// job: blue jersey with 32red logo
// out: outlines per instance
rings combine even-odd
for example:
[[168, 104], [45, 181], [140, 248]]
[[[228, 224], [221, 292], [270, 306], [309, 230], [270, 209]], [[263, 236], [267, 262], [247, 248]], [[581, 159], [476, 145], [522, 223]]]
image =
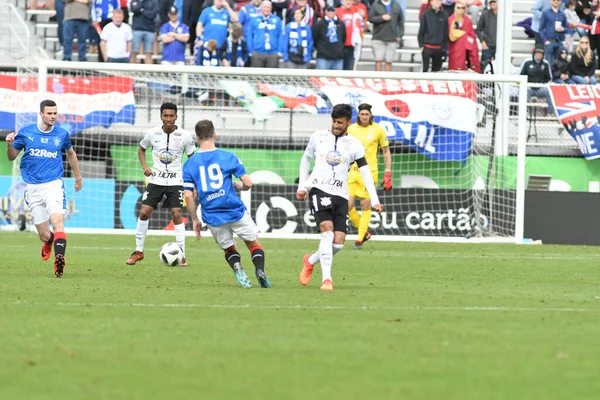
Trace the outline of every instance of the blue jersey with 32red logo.
[[26, 183], [35, 184], [50, 182], [61, 178], [64, 173], [62, 158], [62, 150], [69, 150], [72, 146], [69, 134], [65, 129], [55, 125], [50, 131], [45, 132], [40, 130], [37, 124], [32, 124], [24, 127], [17, 134], [13, 143], [13, 147], [18, 150], [24, 150], [20, 165], [21, 172], [23, 179]]
[[226, 223], [239, 221], [246, 212], [245, 206], [238, 195], [233, 185], [232, 176], [240, 177], [246, 174], [244, 166], [236, 155], [228, 151], [218, 149], [203, 151], [198, 151], [194, 156], [187, 160], [183, 168], [184, 189], [189, 190], [197, 190], [201, 208], [202, 219], [207, 224], [213, 226], [219, 226]]

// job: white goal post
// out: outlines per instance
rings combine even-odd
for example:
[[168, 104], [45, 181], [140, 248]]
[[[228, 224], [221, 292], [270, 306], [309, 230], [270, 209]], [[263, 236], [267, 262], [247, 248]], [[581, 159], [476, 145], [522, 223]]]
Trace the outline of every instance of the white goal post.
[[[237, 153], [255, 182], [253, 189], [242, 196], [263, 237], [302, 238], [315, 236], [316, 228], [307, 206], [294, 198], [300, 158], [311, 132], [329, 128], [331, 106], [345, 101], [355, 108], [362, 102], [372, 103], [375, 120], [386, 129], [392, 153], [393, 190], [385, 192], [377, 184], [385, 210], [382, 215], [373, 214], [369, 229], [376, 239], [465, 242], [523, 242], [526, 136], [526, 76], [443, 73], [410, 73], [237, 68], [69, 62], [50, 60], [39, 60], [19, 66], [15, 102], [17, 128], [36, 121], [36, 110], [41, 100], [48, 98], [57, 101], [61, 124], [68, 129], [84, 175], [84, 189], [75, 195], [67, 164], [65, 183], [71, 215], [65, 226], [72, 232], [92, 232], [129, 233], [134, 229], [145, 181], [137, 156], [137, 147], [142, 136], [149, 128], [161, 125], [159, 107], [166, 100], [179, 106], [177, 125], [193, 133], [195, 123], [201, 119], [213, 120], [217, 133], [217, 145]], [[150, 229], [156, 233], [171, 234], [170, 211], [157, 209], [151, 218]], [[13, 189], [19, 185], [19, 170], [14, 168]], [[383, 158], [379, 155], [379, 184], [383, 175]]]

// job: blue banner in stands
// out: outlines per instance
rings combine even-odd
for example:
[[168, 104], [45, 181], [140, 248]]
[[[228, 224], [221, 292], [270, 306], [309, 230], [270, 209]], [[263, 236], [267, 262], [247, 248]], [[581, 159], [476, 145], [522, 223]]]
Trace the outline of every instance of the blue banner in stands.
[[374, 120], [386, 129], [389, 140], [394, 140], [409, 146], [416, 151], [430, 158], [441, 161], [458, 161], [463, 162], [470, 156], [477, 123], [476, 85], [472, 82], [450, 81], [422, 81], [383, 79], [314, 78], [310, 81], [328, 97], [332, 104], [345, 103], [353, 105], [356, 110], [360, 103], [371, 103]]
[[585, 159], [590, 160], [600, 158], [600, 87], [593, 85], [549, 85], [555, 110], [561, 123], [566, 130], [576, 141]]

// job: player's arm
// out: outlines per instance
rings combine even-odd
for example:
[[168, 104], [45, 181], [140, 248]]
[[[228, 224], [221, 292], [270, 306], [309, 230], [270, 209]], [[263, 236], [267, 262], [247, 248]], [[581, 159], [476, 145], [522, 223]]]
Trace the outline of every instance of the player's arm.
[[75, 190], [76, 192], [82, 189], [82, 185], [83, 187], [81, 172], [79, 167], [78, 160], [76, 153], [72, 147], [66, 151], [68, 163], [73, 171], [75, 176]]
[[381, 204], [376, 191], [374, 182], [367, 162], [365, 158], [362, 157], [358, 159], [357, 158], [356, 162], [358, 166], [366, 188], [369, 195], [371, 199], [372, 204], [372, 208], [380, 214], [383, 210], [383, 205]]
[[238, 181], [234, 182], [234, 188], [238, 191], [246, 191], [252, 188], [252, 181], [249, 175], [245, 174], [240, 177], [240, 181]]
[[139, 146], [138, 149], [138, 157], [142, 166], [144, 173], [145, 176], [151, 176], [152, 174], [152, 169], [148, 166], [146, 158], [146, 148]]
[[381, 148], [382, 153], [384, 160], [385, 171], [383, 180], [382, 181], [382, 185], [385, 191], [388, 191], [392, 189], [392, 185], [391, 164], [392, 160], [391, 159], [391, 153], [388, 145]]
[[20, 148], [18, 149], [12, 146], [15, 142], [16, 133], [14, 132], [10, 132], [6, 137], [6, 151], [7, 157], [9, 161], [14, 161], [17, 157], [19, 153], [21, 150]]
[[299, 200], [306, 200], [308, 193], [305, 187], [307, 178], [310, 169], [311, 161], [314, 157], [315, 146], [316, 140], [314, 135], [311, 137], [303, 155], [300, 162], [299, 173], [299, 182], [296, 197]]
[[184, 198], [186, 206], [189, 214], [192, 219], [193, 225], [193, 229], [198, 240], [201, 236], [200, 231], [202, 227], [202, 224], [198, 217], [196, 204], [195, 199], [195, 190], [196, 188], [192, 174], [189, 171], [190, 167], [186, 164], [183, 169], [184, 193]]

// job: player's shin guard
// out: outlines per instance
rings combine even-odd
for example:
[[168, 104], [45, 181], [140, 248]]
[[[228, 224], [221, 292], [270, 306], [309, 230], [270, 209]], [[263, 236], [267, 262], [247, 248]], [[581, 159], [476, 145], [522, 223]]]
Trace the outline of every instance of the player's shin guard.
[[324, 281], [328, 279], [331, 280], [331, 274], [333, 254], [333, 245], [334, 233], [330, 231], [321, 233], [321, 238], [319, 248], [319, 256], [322, 272], [322, 280]]
[[176, 243], [180, 246], [183, 251], [185, 256], [185, 225], [186, 224], [183, 223], [175, 225], [174, 226], [175, 235], [176, 239]]
[[368, 227], [370, 222], [372, 211], [370, 210], [363, 210], [361, 215], [360, 217], [360, 221], [358, 229], [358, 239], [356, 239], [360, 242], [363, 242], [364, 237], [367, 231], [368, 231]]
[[227, 262], [234, 271], [235, 264], [241, 262], [241, 257], [237, 250], [235, 249], [231, 251], [225, 251], [225, 258]]
[[357, 228], [359, 227], [360, 216], [356, 208], [352, 208], [352, 209], [348, 211], [348, 217], [353, 226]]
[[66, 234], [63, 232], [56, 232], [54, 235], [54, 250], [55, 256], [61, 255], [64, 257], [66, 250], [66, 245], [67, 243], [66, 238]]
[[259, 246], [255, 246], [250, 249], [252, 261], [254, 265], [256, 270], [263, 270], [264, 272], [265, 258], [265, 254], [263, 249]]
[[149, 220], [144, 221], [138, 218], [136, 232], [136, 251], [143, 252], [144, 248], [145, 239], [148, 229], [149, 224]]

